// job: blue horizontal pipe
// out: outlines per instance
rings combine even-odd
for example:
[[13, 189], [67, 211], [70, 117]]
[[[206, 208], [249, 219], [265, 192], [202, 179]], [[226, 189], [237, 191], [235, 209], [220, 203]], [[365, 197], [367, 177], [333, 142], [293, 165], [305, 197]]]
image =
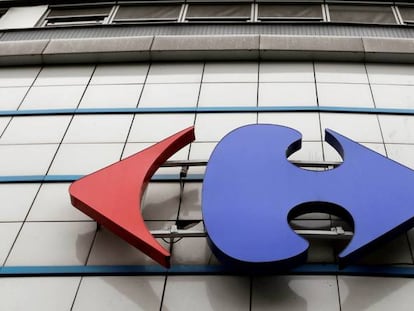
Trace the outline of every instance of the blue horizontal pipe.
[[[47, 183], [56, 182], [72, 182], [81, 178], [84, 175], [18, 175], [14, 176], [0, 176], [0, 183], [32, 183], [43, 182]], [[185, 177], [180, 178], [179, 174], [159, 174], [152, 177], [151, 181], [158, 182], [177, 182], [181, 180], [194, 182], [203, 180], [204, 176], [203, 174], [189, 174]]]
[[[37, 276], [100, 276], [123, 275], [164, 275], [167, 273], [170, 275], [241, 275], [245, 274], [232, 270], [220, 265], [174, 265], [169, 270], [157, 265], [133, 265], [129, 266], [115, 265], [110, 266], [7, 266], [0, 268], [0, 277]], [[358, 276], [391, 277], [395, 277], [414, 278], [414, 266], [410, 267], [392, 266], [366, 266], [354, 265], [341, 269], [336, 264], [305, 264], [294, 269], [276, 273], [269, 273], [269, 275], [335, 275]]]
[[238, 113], [277, 112], [328, 112], [351, 113], [378, 114], [410, 115], [414, 115], [414, 109], [383, 108], [365, 107], [307, 106], [246, 106], [224, 106], [222, 107], [164, 107], [142, 108], [86, 108], [64, 109], [47, 109], [25, 110], [6, 110], [0, 111], [0, 116], [7, 116], [11, 117], [18, 116], [35, 116], [85, 114], [135, 114], [186, 113]]

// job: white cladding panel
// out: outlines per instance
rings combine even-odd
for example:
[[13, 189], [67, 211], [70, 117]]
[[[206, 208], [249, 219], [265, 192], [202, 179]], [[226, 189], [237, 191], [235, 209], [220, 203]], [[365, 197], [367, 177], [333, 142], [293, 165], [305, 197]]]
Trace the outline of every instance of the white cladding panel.
[[8, 9], [6, 13], [1, 17], [0, 22], [0, 29], [9, 29], [30, 28], [36, 26], [39, 21], [48, 9], [48, 5], [38, 5], [40, 6], [15, 7]]

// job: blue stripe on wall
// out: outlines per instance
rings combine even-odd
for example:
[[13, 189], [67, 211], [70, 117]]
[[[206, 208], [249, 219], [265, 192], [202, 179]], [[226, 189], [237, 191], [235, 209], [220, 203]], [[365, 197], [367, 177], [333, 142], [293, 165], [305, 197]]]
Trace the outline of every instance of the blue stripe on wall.
[[[72, 182], [81, 178], [84, 175], [20, 175], [16, 176], [0, 176], [0, 183], [19, 183], [52, 182]], [[189, 174], [185, 177], [180, 178], [179, 174], [159, 174], [153, 176], [151, 180], [157, 182], [166, 182], [173, 181], [171, 182], [186, 181], [195, 182], [203, 180], [204, 176], [203, 174]]]
[[28, 110], [14, 110], [0, 111], [0, 116], [35, 116], [79, 114], [128, 114], [179, 113], [246, 113], [250, 112], [254, 113], [259, 112], [327, 112], [350, 113], [379, 114], [414, 115], [414, 109], [381, 108], [361, 107], [334, 107], [328, 106], [324, 107], [318, 106], [277, 106], [259, 107], [253, 106], [249, 107], [235, 106], [229, 106], [225, 107], [165, 107], [143, 108], [93, 108], [63, 109], [50, 109]]
[[[137, 265], [135, 266], [8, 266], [0, 268], [0, 277], [35, 276], [78, 276], [93, 275], [97, 276], [112, 275], [163, 275], [167, 273], [171, 275], [240, 275], [244, 274], [234, 270], [228, 269], [220, 265], [180, 265], [172, 266], [169, 270], [160, 266], [150, 265]], [[336, 264], [305, 264], [294, 269], [279, 273], [269, 273], [269, 275], [273, 274], [288, 275], [337, 275], [360, 276], [393, 277], [397, 277], [414, 278], [414, 267], [386, 266], [361, 266], [355, 265], [340, 269]]]

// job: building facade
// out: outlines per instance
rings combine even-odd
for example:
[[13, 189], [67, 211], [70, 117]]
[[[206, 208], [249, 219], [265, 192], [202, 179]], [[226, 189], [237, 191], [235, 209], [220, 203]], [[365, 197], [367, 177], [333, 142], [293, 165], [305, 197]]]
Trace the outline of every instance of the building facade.
[[[17, 1], [0, 1], [0, 211], [0, 260], [0, 310], [330, 310], [411, 310], [413, 305], [414, 231], [410, 230], [374, 250], [347, 269], [338, 269], [337, 256], [349, 240], [338, 235], [333, 239], [312, 238], [307, 263], [295, 270], [259, 275], [232, 272], [222, 267], [210, 250], [205, 237], [159, 238], [160, 243], [170, 250], [172, 269], [166, 270], [71, 205], [68, 190], [71, 182], [139, 151], [189, 126], [195, 126], [196, 140], [169, 159], [179, 161], [194, 160], [207, 161], [216, 144], [231, 130], [247, 124], [266, 123], [284, 125], [299, 130], [303, 136], [302, 149], [291, 156], [290, 160], [309, 169], [327, 170], [342, 160], [339, 154], [324, 141], [325, 129], [330, 128], [383, 155], [411, 168], [414, 163], [414, 6], [408, 2], [380, 1], [188, 1], [93, 1], [87, 4], [76, 1]], [[143, 215], [150, 230], [169, 230], [175, 225], [181, 230], [203, 231], [201, 204], [202, 182], [205, 166], [190, 166], [185, 176], [179, 167], [161, 167], [148, 186], [143, 202]], [[352, 223], [329, 214], [309, 213], [290, 220], [292, 228], [301, 230], [352, 231]]]

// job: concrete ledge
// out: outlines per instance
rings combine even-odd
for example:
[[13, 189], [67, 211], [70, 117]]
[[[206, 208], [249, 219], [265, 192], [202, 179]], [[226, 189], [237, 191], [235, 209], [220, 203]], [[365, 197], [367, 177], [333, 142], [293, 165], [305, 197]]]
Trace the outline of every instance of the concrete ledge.
[[107, 38], [75, 39], [60, 39], [50, 40], [42, 55], [42, 59], [44, 63], [79, 62], [97, 62], [128, 61], [143, 61], [149, 59], [149, 53], [153, 38], [151, 35], [144, 37]]
[[22, 41], [4, 42], [0, 42], [0, 65], [28, 64], [37, 64], [41, 62], [41, 56], [49, 41], [47, 40], [39, 40], [37, 41]]
[[414, 62], [414, 39], [399, 39], [377, 38], [363, 38], [362, 40], [364, 45], [365, 55], [365, 60], [374, 62], [379, 61], [390, 61], [397, 60], [400, 62]]
[[31, 41], [6, 41], [0, 42], [0, 66], [13, 65], [40, 64], [94, 63], [107, 62], [147, 61], [183, 61], [206, 60], [303, 60], [338, 61], [403, 62], [414, 63], [414, 39], [365, 38], [357, 37], [337, 37], [321, 36], [317, 37], [262, 35], [228, 35], [224, 36], [151, 36], [112, 38], [56, 39]]
[[323, 60], [364, 61], [364, 46], [361, 38], [343, 37], [311, 37], [289, 36], [282, 36], [262, 35], [260, 39], [260, 58], [267, 60], [277, 59], [290, 60]]
[[259, 55], [259, 35], [253, 35], [249, 36], [243, 35], [237, 35], [233, 36], [161, 36], [155, 37], [151, 50], [151, 56], [153, 60], [168, 60], [172, 58], [178, 60], [215, 59], [213, 60], [226, 59], [257, 59]]

